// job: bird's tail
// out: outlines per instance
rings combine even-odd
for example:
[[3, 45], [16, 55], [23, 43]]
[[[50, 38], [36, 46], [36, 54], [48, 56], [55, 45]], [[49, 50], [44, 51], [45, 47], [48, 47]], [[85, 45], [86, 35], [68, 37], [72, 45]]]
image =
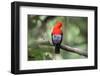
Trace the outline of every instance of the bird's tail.
[[60, 45], [55, 45], [55, 52], [56, 54], [60, 54]]

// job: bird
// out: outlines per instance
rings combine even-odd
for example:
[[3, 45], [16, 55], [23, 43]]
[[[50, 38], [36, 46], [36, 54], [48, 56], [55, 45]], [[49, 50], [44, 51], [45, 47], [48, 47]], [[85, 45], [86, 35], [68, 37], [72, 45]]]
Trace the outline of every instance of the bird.
[[61, 23], [63, 22], [57, 21], [53, 28], [52, 32], [51, 33], [52, 38], [52, 42], [55, 47], [55, 53], [58, 54], [60, 53], [60, 46], [63, 38], [63, 34], [62, 29], [61, 29], [63, 24]]

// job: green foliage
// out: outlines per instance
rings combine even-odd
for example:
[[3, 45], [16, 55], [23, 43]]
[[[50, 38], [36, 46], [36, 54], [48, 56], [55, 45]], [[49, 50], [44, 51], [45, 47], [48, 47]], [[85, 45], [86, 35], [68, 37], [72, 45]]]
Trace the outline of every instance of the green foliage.
[[[52, 59], [47, 55], [45, 55], [45, 53], [50, 54], [52, 53], [52, 49], [48, 47], [42, 47], [44, 46], [40, 47], [42, 46], [39, 47], [37, 44], [37, 47], [32, 48], [28, 48], [28, 59], [31, 60], [41, 60], [46, 59], [44, 60]], [[34, 46], [34, 45], [33, 44], [33, 46]], [[49, 48], [49, 49], [48, 50], [48, 48]]]

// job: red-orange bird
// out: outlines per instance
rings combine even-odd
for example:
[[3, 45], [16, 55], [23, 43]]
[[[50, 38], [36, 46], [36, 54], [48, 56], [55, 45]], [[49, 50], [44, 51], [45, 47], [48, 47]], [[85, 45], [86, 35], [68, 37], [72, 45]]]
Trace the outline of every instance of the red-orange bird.
[[60, 22], [58, 21], [53, 28], [53, 30], [51, 34], [52, 36], [52, 40], [53, 44], [55, 47], [55, 53], [58, 54], [60, 53], [60, 45], [62, 41], [63, 35], [63, 33], [61, 29], [62, 25], [62, 22]]

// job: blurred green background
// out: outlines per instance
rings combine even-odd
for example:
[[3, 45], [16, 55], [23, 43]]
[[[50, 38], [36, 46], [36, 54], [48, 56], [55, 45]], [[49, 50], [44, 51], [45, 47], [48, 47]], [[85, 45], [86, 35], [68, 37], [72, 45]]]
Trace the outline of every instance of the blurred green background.
[[[51, 42], [51, 33], [52, 29], [56, 22], [57, 21], [61, 21], [63, 24], [62, 31], [63, 29], [63, 39], [62, 44], [69, 45], [69, 46], [81, 49], [85, 51], [87, 51], [87, 44], [88, 34], [87, 36], [88, 32], [88, 19], [87, 17], [83, 17], [67, 16], [50, 16], [34, 15], [29, 15], [27, 16], [28, 22], [28, 60], [52, 60], [54, 55], [54, 48], [53, 46], [49, 46], [48, 44], [43, 45], [38, 42], [41, 41], [39, 42], [46, 40]], [[79, 55], [75, 53], [70, 52], [62, 50], [63, 49], [59, 49], [61, 50], [61, 53], [60, 53], [62, 57], [62, 59], [79, 59], [86, 58], [86, 57]]]

